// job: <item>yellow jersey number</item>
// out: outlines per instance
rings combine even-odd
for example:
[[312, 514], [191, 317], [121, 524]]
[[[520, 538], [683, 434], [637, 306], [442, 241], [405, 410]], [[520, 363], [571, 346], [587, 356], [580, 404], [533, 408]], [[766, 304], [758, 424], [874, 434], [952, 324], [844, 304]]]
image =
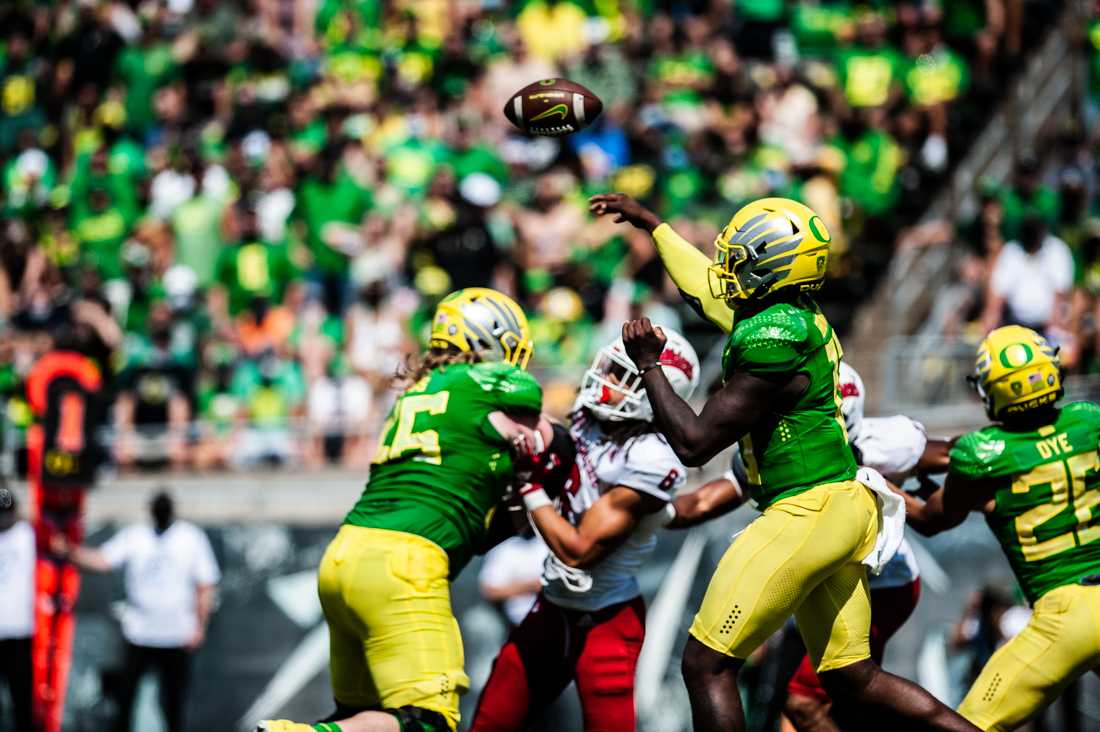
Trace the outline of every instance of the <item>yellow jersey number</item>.
[[[1025, 561], [1038, 561], [1080, 545], [1100, 539], [1100, 525], [1090, 526], [1094, 519], [1094, 510], [1100, 503], [1100, 490], [1088, 490], [1086, 475], [1100, 470], [1100, 455], [1094, 451], [1072, 456], [1061, 461], [1042, 464], [1017, 478], [1012, 485], [1012, 493], [1026, 493], [1034, 487], [1049, 485], [1051, 492], [1051, 500], [1016, 517], [1015, 524], [1018, 539]], [[1036, 538], [1036, 529], [1068, 509], [1077, 517], [1075, 526], [1063, 534], [1041, 541]]]
[[[416, 452], [412, 459], [436, 465], [441, 464], [441, 452], [438, 432], [434, 430], [413, 431], [418, 415], [425, 413], [431, 415], [440, 415], [446, 411], [450, 395], [448, 391], [441, 391], [430, 394], [414, 394], [408, 393], [401, 398], [383, 428], [384, 441], [387, 435], [391, 435], [389, 439], [380, 444], [373, 463], [380, 464], [406, 456], [411, 452]], [[396, 428], [392, 430], [395, 420]]]

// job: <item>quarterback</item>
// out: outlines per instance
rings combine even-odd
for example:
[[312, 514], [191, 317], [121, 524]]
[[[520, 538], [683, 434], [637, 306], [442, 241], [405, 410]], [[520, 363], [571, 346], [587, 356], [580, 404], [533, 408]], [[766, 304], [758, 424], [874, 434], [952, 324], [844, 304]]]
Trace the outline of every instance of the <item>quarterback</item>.
[[[471, 732], [520, 732], [574, 680], [579, 693], [586, 731], [633, 732], [636, 726], [633, 690], [636, 665], [645, 634], [645, 605], [635, 576], [655, 547], [657, 530], [666, 519], [665, 508], [686, 479], [686, 470], [653, 425], [652, 414], [638, 373], [619, 340], [600, 349], [587, 372], [571, 418], [570, 435], [575, 447], [574, 469], [555, 510], [536, 477], [522, 491], [532, 522], [550, 549], [542, 577], [544, 588], [531, 611], [515, 629], [497, 657], [474, 718]], [[659, 361], [676, 393], [689, 398], [699, 382], [699, 361], [691, 345], [676, 332], [668, 331], [668, 341]]]
[[451, 294], [439, 303], [432, 321], [430, 349], [411, 370], [408, 389], [398, 398], [386, 422], [366, 487], [325, 553], [319, 569], [318, 591], [330, 633], [330, 673], [337, 710], [332, 721], [309, 725], [283, 721], [260, 722], [259, 729], [276, 732], [454, 732], [459, 720], [459, 696], [468, 689], [460, 633], [450, 605], [449, 583], [484, 545], [494, 512], [513, 479], [512, 443], [537, 423], [542, 395], [537, 381], [524, 370], [532, 350], [527, 319], [518, 305], [502, 293], [482, 288], [469, 288]]
[[[840, 367], [841, 408], [853, 452], [859, 465], [874, 469], [899, 484], [911, 475], [943, 472], [947, 468], [949, 441], [928, 438], [922, 424], [902, 415], [873, 418], [863, 417], [865, 394], [862, 379], [853, 367], [842, 361]], [[919, 567], [911, 545], [903, 538], [896, 554], [885, 564], [880, 573], [869, 576], [871, 607], [870, 647], [872, 659], [881, 664], [887, 642], [913, 613], [920, 595]], [[783, 712], [799, 732], [836, 732], [840, 729], [857, 728], [860, 710], [833, 706], [814, 670], [810, 657], [805, 655], [788, 684]], [[674, 516], [668, 525], [672, 529], [687, 528], [737, 509], [747, 498], [744, 487], [749, 483], [744, 462], [735, 448], [730, 469], [722, 476], [689, 493], [678, 495], [673, 503]]]
[[764, 198], [739, 209], [716, 239], [716, 258], [713, 264], [650, 211], [628, 197], [614, 194], [593, 197], [589, 206], [595, 214], [612, 214], [652, 233], [672, 278], [704, 315], [731, 327], [723, 361], [725, 383], [697, 413], [674, 391], [657, 363], [666, 339], [646, 318], [623, 325], [624, 346], [640, 372], [659, 428], [685, 466], [701, 465], [738, 440], [746, 466], [749, 492], [763, 513], [734, 541], [721, 560], [693, 622], [682, 662], [697, 732], [745, 729], [736, 678], [746, 658], [793, 614], [821, 682], [832, 697], [861, 705], [865, 719], [897, 719], [917, 729], [971, 731], [974, 727], [915, 684], [884, 672], [871, 659], [869, 635], [871, 609], [864, 560], [875, 551], [881, 512], [874, 493], [856, 479], [857, 469], [841, 414], [837, 372], [842, 350], [831, 326], [810, 295], [825, 279], [830, 237], [823, 221], [804, 205], [788, 199]]
[[992, 424], [960, 438], [951, 451], [948, 478], [943, 487], [924, 502], [908, 496], [907, 519], [916, 530], [929, 536], [960, 524], [971, 510], [984, 512], [987, 523], [999, 542], [1034, 613], [1025, 629], [993, 654], [959, 707], [960, 713], [983, 730], [999, 732], [1016, 728], [1045, 708], [1068, 684], [1087, 671], [1100, 669], [1100, 594], [1100, 407], [1091, 402], [1072, 402], [1059, 408], [1056, 403], [1063, 393], [1058, 355], [1040, 334], [1016, 324], [993, 330], [979, 346], [972, 382], [980, 395]]

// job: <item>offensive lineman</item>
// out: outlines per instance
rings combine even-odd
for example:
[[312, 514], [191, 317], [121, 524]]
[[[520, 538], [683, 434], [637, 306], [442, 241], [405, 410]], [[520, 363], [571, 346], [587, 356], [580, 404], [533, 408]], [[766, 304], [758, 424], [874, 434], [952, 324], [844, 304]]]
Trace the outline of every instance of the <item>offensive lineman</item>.
[[[636, 729], [634, 699], [635, 668], [645, 635], [645, 604], [635, 575], [655, 548], [657, 530], [667, 519], [665, 508], [686, 479], [686, 470], [652, 423], [652, 413], [638, 373], [619, 340], [600, 349], [585, 376], [571, 420], [570, 435], [576, 448], [575, 471], [560, 500], [560, 515], [535, 479], [521, 491], [532, 522], [550, 549], [543, 573], [544, 588], [534, 606], [501, 649], [478, 705], [470, 732], [520, 732], [573, 681], [577, 683], [586, 729], [604, 732], [632, 732]], [[659, 364], [678, 395], [689, 399], [699, 380], [699, 362], [693, 347], [680, 335], [670, 330]]]
[[468, 689], [460, 633], [450, 605], [449, 585], [476, 552], [483, 551], [493, 514], [513, 479], [512, 445], [517, 438], [535, 439], [526, 429], [538, 423], [542, 388], [524, 369], [532, 351], [527, 320], [519, 306], [504, 294], [485, 288], [467, 288], [448, 295], [438, 306], [433, 318], [429, 351], [411, 369], [408, 389], [398, 398], [386, 422], [366, 487], [321, 561], [317, 586], [330, 634], [330, 672], [337, 709], [332, 721], [308, 725], [281, 720], [261, 722], [258, 729], [274, 732], [455, 732], [459, 719], [459, 696]]
[[926, 730], [970, 730], [974, 727], [915, 684], [881, 670], [869, 657], [870, 602], [863, 560], [875, 552], [881, 510], [872, 491], [855, 480], [857, 470], [841, 417], [837, 372], [842, 350], [831, 327], [809, 294], [824, 281], [830, 236], [821, 219], [804, 205], [787, 199], [764, 198], [739, 209], [717, 238], [714, 265], [650, 211], [626, 196], [611, 194], [592, 197], [589, 208], [598, 215], [610, 214], [652, 233], [672, 278], [699, 310], [731, 328], [724, 358], [725, 386], [708, 400], [699, 416], [673, 390], [657, 365], [666, 338], [645, 319], [624, 324], [624, 346], [640, 372], [659, 427], [684, 465], [701, 465], [736, 441], [740, 441], [751, 493], [763, 512], [732, 544], [720, 562], [690, 631], [682, 662], [697, 732], [745, 729], [736, 678], [747, 656], [794, 614], [814, 666], [830, 696], [861, 704], [869, 719], [895, 719], [911, 728]]
[[994, 732], [1016, 729], [1058, 697], [1068, 684], [1086, 672], [1100, 667], [1100, 406], [1080, 400], [1058, 408], [1056, 403], [1063, 393], [1058, 353], [1037, 332], [1014, 324], [993, 330], [979, 346], [972, 381], [993, 424], [962, 436], [951, 451], [948, 478], [943, 487], [924, 502], [907, 496], [907, 519], [921, 534], [930, 535], [958, 526], [970, 511], [984, 511], [987, 523], [997, 538], [1034, 613], [1025, 629], [993, 654], [960, 706], [959, 712], [981, 729]]

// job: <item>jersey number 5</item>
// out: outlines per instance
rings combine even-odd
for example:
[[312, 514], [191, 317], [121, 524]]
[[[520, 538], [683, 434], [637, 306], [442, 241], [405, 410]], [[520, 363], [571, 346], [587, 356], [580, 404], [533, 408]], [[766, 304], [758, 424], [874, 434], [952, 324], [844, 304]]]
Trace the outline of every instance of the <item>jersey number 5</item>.
[[384, 428], [384, 441], [396, 417], [396, 427], [388, 441], [381, 443], [373, 462], [379, 464], [402, 457], [411, 452], [417, 452], [413, 459], [436, 465], [441, 464], [441, 452], [438, 432], [434, 430], [413, 431], [417, 416], [423, 413], [431, 415], [440, 415], [446, 411], [449, 398], [449, 391], [442, 391], [430, 394], [407, 394], [400, 399]]
[[[1012, 486], [1013, 493], [1023, 493], [1042, 485], [1050, 485], [1051, 500], [1016, 517], [1015, 524], [1019, 543], [1025, 560], [1030, 562], [1043, 559], [1080, 545], [1100, 539], [1100, 523], [1093, 511], [1100, 503], [1100, 490], [1089, 489], [1086, 477], [1100, 469], [1100, 458], [1094, 450], [1056, 462], [1045, 463], [1016, 479]], [[1035, 534], [1041, 526], [1068, 511], [1073, 515], [1072, 529], [1040, 542]]]

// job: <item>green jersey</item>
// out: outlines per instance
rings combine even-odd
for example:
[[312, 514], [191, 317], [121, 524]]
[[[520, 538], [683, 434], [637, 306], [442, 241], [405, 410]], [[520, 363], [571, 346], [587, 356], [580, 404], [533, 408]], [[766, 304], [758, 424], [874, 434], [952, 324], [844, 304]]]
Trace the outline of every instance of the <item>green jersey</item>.
[[1009, 431], [995, 424], [965, 435], [956, 443], [950, 454], [950, 474], [969, 480], [995, 481], [994, 509], [986, 514], [987, 522], [999, 541], [1028, 600], [1033, 602], [1054, 588], [1077, 582], [1081, 577], [1100, 572], [1100, 480], [1100, 457], [1097, 450], [1100, 439], [1100, 407], [1090, 402], [1072, 402], [1060, 410], [1055, 422], [1032, 431]]
[[821, 484], [851, 480], [857, 471], [840, 408], [839, 365], [842, 353], [838, 340], [824, 315], [811, 299], [804, 297], [795, 302], [779, 302], [735, 323], [724, 353], [724, 369], [727, 377], [734, 373], [748, 373], [765, 378], [802, 373], [809, 377], [809, 386], [796, 404], [785, 411], [772, 413], [742, 438], [740, 445], [748, 476], [750, 493], [761, 510], [778, 500], [799, 494]]
[[500, 363], [454, 364], [436, 369], [411, 387], [397, 400], [383, 427], [382, 438], [366, 488], [345, 521], [353, 525], [412, 533], [433, 541], [448, 554], [451, 578], [457, 575], [482, 543], [494, 511], [514, 474], [509, 441], [497, 432], [488, 419], [494, 411], [538, 411], [541, 407], [541, 388], [530, 374], [512, 365]]

